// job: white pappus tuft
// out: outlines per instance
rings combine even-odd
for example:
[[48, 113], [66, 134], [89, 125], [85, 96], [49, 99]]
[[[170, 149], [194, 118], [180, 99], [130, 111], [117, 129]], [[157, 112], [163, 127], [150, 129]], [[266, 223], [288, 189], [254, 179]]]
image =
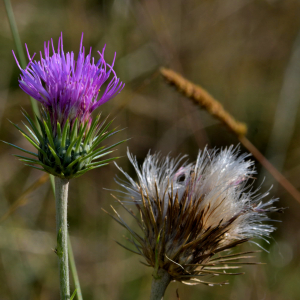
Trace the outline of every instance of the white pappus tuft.
[[[264, 222], [271, 221], [267, 214], [274, 211], [281, 211], [272, 205], [278, 199], [273, 199], [263, 202], [269, 191], [259, 194], [258, 190], [253, 190], [251, 182], [255, 173], [254, 162], [249, 159], [249, 154], [239, 154], [239, 148], [231, 146], [220, 150], [209, 150], [199, 151], [196, 163], [188, 163], [185, 156], [180, 156], [175, 159], [168, 157], [162, 157], [158, 154], [148, 154], [140, 167], [136, 159], [128, 150], [128, 157], [134, 168], [137, 175], [137, 182], [118, 166], [119, 170], [124, 174], [127, 180], [115, 179], [122, 188], [124, 198], [135, 204], [140, 212], [140, 219], [128, 210], [136, 219], [144, 233], [144, 238], [131, 230], [117, 214], [118, 222], [124, 225], [140, 245], [133, 244], [137, 249], [138, 253], [143, 255], [149, 265], [166, 270], [173, 279], [184, 282], [191, 281], [206, 283], [197, 278], [210, 273], [211, 259], [224, 270], [228, 268], [220, 257], [216, 260], [215, 255], [232, 248], [253, 238], [260, 238], [266, 240], [276, 227]], [[234, 255], [233, 260], [243, 259], [243, 256]]]

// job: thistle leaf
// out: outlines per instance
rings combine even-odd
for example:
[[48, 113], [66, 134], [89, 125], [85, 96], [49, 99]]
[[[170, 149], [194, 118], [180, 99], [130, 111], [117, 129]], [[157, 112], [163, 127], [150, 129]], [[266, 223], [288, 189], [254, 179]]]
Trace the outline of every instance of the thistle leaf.
[[67, 169], [71, 170], [72, 166], [73, 166], [81, 160], [84, 160], [84, 158], [80, 156], [79, 157], [70, 163], [66, 168]]
[[100, 118], [100, 113], [92, 122], [91, 126], [89, 130], [85, 139], [83, 147], [84, 147], [85, 149], [86, 145], [91, 141], [89, 140], [93, 138], [93, 133], [94, 133], [98, 122]]
[[87, 155], [85, 158], [91, 157], [99, 154], [104, 152], [105, 151], [109, 150], [125, 142], [126, 141], [128, 140], [124, 140], [119, 142], [118, 142], [112, 145], [101, 150], [100, 148], [100, 150], [98, 149]]
[[30, 159], [32, 158], [25, 157], [18, 155], [14, 155], [14, 156], [19, 158], [19, 160], [27, 163], [31, 163], [38, 164], [44, 167], [48, 167], [40, 161], [35, 159]]
[[77, 135], [78, 119], [76, 118], [71, 131], [70, 140], [71, 143], [76, 139]]
[[99, 136], [95, 139], [97, 140], [94, 140], [92, 145], [91, 150], [95, 149], [98, 145], [106, 139], [114, 134], [114, 132], [118, 133], [114, 130], [116, 129], [114, 129], [110, 131], [102, 135], [103, 136]]
[[44, 119], [44, 126], [49, 142], [52, 148], [55, 149], [55, 145], [53, 139], [53, 132], [52, 134], [51, 130], [52, 132], [51, 127], [49, 128], [47, 123]]
[[37, 154], [32, 152], [19, 147], [13, 144], [3, 141], [2, 142], [11, 146], [15, 148], [28, 154], [33, 155], [33, 156], [38, 157], [38, 156]]
[[64, 125], [62, 136], [62, 140], [61, 147], [64, 148], [65, 148], [66, 144], [67, 137], [68, 131], [69, 133], [70, 125], [69, 121], [68, 119]]
[[42, 138], [41, 134], [37, 127], [36, 127], [35, 123], [26, 111], [23, 108], [22, 113], [26, 119], [33, 130], [35, 134], [41, 143]]
[[108, 119], [108, 115], [101, 123], [101, 124], [96, 127], [95, 132], [95, 136], [97, 136], [98, 135], [100, 130], [102, 129], [105, 124], [108, 124], [106, 123]]
[[77, 290], [76, 288], [70, 298], [70, 300], [73, 300], [77, 292]]
[[39, 124], [43, 137], [46, 137], [46, 132], [45, 131], [43, 122], [41, 121], [42, 120], [37, 117], [37, 120]]
[[93, 167], [99, 165], [97, 164], [107, 163], [109, 162], [117, 159], [121, 157], [114, 157], [106, 160], [100, 161], [99, 161], [92, 163], [86, 165], [86, 167]]
[[90, 168], [90, 170], [98, 168], [104, 166], [108, 165], [110, 163], [102, 163], [104, 164], [100, 164], [92, 167], [88, 167]]
[[77, 137], [77, 139], [74, 139], [73, 141], [69, 146], [66, 153], [65, 158], [70, 158], [71, 154], [71, 152], [73, 148], [76, 143], [76, 142], [80, 143], [80, 141]]
[[92, 170], [92, 168], [88, 168], [77, 172], [76, 173], [73, 177], [76, 178], [82, 175], [91, 170]]
[[111, 150], [113, 151], [109, 151], [105, 153], [98, 155], [92, 158], [92, 160], [95, 160], [99, 158], [109, 154], [115, 151], [116, 150]]
[[85, 131], [87, 127], [88, 123], [87, 121], [84, 126], [82, 126], [81, 130], [80, 130], [78, 138], [78, 142], [75, 149], [75, 153], [78, 153], [79, 151], [79, 149], [81, 142], [82, 139]]
[[28, 166], [41, 171], [46, 171], [44, 169], [40, 168], [37, 167], [29, 164], [25, 164], [25, 166]]
[[62, 136], [61, 127], [59, 122], [57, 122], [57, 132], [58, 140], [61, 141]]
[[45, 155], [47, 154], [37, 145], [37, 144], [24, 134], [21, 132], [21, 133], [34, 147], [39, 151]]
[[62, 165], [60, 159], [53, 148], [49, 145], [48, 146], [48, 147], [54, 157], [57, 164], [61, 167], [62, 167]]
[[96, 138], [97, 139], [93, 141], [93, 147], [92, 145], [91, 150], [92, 150], [100, 143], [96, 141], [101, 140], [102, 137], [113, 121], [113, 120], [108, 123], [107, 124], [101, 131]]
[[23, 124], [31, 135], [35, 140], [37, 143], [40, 143], [39, 139], [37, 137], [33, 131], [23, 122], [22, 121]]
[[[10, 123], [22, 133], [20, 134], [22, 134], [26, 136], [34, 142], [32, 139], [30, 135], [29, 135], [24, 131], [16, 124], [9, 120]], [[34, 137], [36, 138], [35, 135]]]

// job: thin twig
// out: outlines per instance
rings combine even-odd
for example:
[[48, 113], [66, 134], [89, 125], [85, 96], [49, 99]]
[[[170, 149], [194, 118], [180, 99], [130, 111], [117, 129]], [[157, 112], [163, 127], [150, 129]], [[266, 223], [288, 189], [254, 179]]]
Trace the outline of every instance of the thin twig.
[[176, 292], [177, 300], [180, 300], [178, 289], [176, 289]]
[[43, 175], [30, 185], [20, 196], [9, 208], [7, 212], [0, 218], [0, 223], [7, 219], [15, 210], [22, 206], [26, 205], [28, 202], [28, 196], [39, 187], [45, 183], [48, 180], [49, 176], [48, 174], [43, 174]]
[[240, 142], [242, 143], [245, 148], [249, 150], [253, 155], [268, 171], [274, 178], [275, 180], [279, 182], [282, 187], [294, 198], [300, 203], [300, 194], [298, 190], [290, 183], [290, 181], [285, 178], [266, 158], [246, 137], [239, 137]]

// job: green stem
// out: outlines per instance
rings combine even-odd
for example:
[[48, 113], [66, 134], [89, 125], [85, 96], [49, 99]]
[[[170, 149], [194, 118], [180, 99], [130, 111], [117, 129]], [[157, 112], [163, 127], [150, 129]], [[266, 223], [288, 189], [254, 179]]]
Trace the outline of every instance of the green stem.
[[[26, 59], [24, 51], [18, 31], [12, 7], [10, 0], [4, 0], [4, 2], [9, 23], [13, 38], [16, 46], [17, 54], [19, 58], [20, 64], [23, 69], [25, 69], [27, 65]], [[76, 268], [73, 255], [72, 250], [71, 244], [70, 243], [68, 248], [70, 251], [70, 260], [73, 259], [73, 266], [71, 263], [71, 269], [76, 287], [78, 300], [82, 300], [82, 296]], [[37, 102], [31, 97], [29, 97], [31, 102], [32, 109], [34, 113], [35, 116], [40, 117], [40, 113], [39, 111]], [[53, 192], [55, 195], [55, 189], [54, 176], [50, 175], [51, 184], [52, 186]], [[74, 279], [77, 278], [76, 280]]]
[[[10, 0], [4, 0], [6, 11], [9, 22], [10, 27], [16, 47], [18, 57], [19, 57], [21, 68], [25, 69], [27, 65], [25, 56], [18, 31], [13, 11]], [[37, 103], [32, 97], [30, 97], [31, 105], [35, 115], [39, 117], [40, 115]]]
[[69, 272], [68, 257], [68, 240], [67, 217], [67, 208], [68, 192], [69, 180], [55, 177], [55, 187], [56, 209], [56, 220], [57, 242], [57, 252], [59, 263], [59, 270], [60, 292], [60, 296], [61, 300], [70, 300]]
[[71, 242], [69, 235], [68, 236], [68, 246], [69, 244], [68, 251], [69, 257], [70, 267], [76, 290], [76, 295], [78, 300], [83, 300], [82, 295], [80, 284], [76, 267], [74, 256], [72, 249]]
[[49, 174], [49, 176], [50, 180], [53, 193], [54, 196], [55, 194], [55, 180], [53, 175]]
[[171, 277], [168, 273], [168, 272], [163, 269], [159, 269], [156, 274], [156, 276], [153, 276], [152, 286], [151, 287], [151, 291], [150, 300], [162, 300], [164, 296], [165, 292], [166, 289], [171, 281]]

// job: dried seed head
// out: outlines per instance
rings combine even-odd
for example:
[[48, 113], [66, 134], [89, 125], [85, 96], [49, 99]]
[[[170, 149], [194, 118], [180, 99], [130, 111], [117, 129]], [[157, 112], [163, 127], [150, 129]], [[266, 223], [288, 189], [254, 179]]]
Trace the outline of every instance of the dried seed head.
[[[171, 275], [172, 279], [190, 284], [202, 283], [211, 285], [216, 283], [209, 283], [198, 279], [206, 275], [215, 276], [222, 274], [242, 274], [240, 273], [225, 273], [227, 269], [238, 268], [231, 263], [243, 264], [237, 260], [250, 257], [241, 253], [228, 255], [228, 250], [253, 238], [266, 239], [275, 228], [271, 225], [263, 223], [270, 220], [266, 213], [279, 210], [272, 206], [276, 200], [272, 199], [265, 203], [261, 201], [269, 193], [259, 194], [247, 185], [248, 179], [253, 177], [255, 171], [252, 160], [246, 160], [247, 154], [239, 155], [238, 149], [230, 147], [220, 151], [206, 149], [198, 155], [197, 161], [192, 164], [182, 162], [185, 156], [175, 159], [161, 158], [159, 154], [148, 155], [140, 168], [136, 159], [128, 151], [128, 157], [135, 169], [139, 182], [134, 181], [128, 174], [118, 167], [128, 180], [116, 180], [125, 190], [126, 197], [135, 203], [140, 213], [140, 219], [120, 201], [121, 205], [136, 219], [143, 232], [143, 236], [129, 228], [116, 211], [116, 220], [128, 229], [134, 239], [129, 240], [137, 249], [136, 253], [142, 255], [150, 266], [154, 267], [156, 271], [161, 268], [165, 270]], [[227, 255], [221, 256], [224, 250]]]

